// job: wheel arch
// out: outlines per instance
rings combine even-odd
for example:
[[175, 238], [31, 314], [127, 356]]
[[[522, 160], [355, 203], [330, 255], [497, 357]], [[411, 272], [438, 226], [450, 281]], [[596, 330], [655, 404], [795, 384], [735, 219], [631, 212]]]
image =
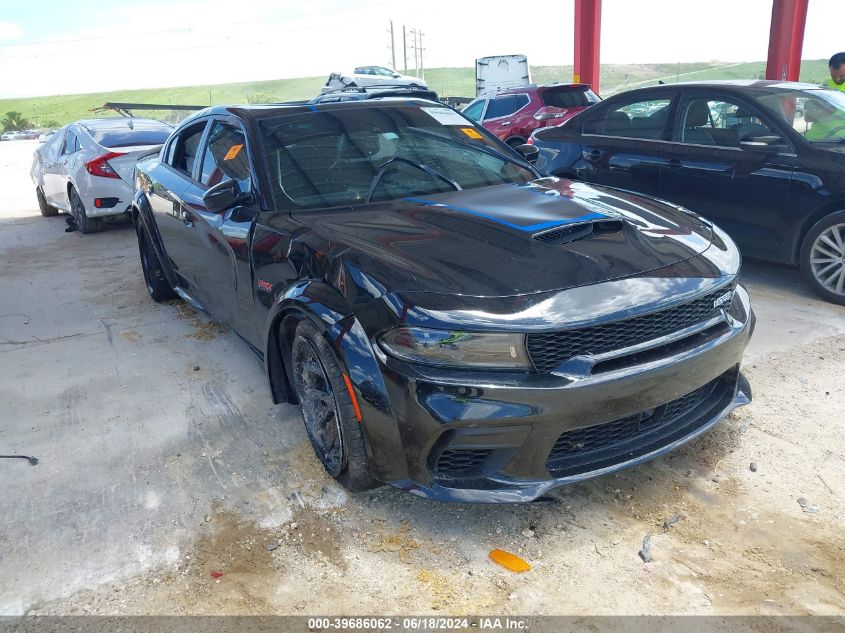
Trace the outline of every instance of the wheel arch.
[[169, 284], [174, 288], [179, 284], [175, 273], [172, 269], [170, 260], [167, 255], [150, 206], [149, 201], [144, 193], [139, 190], [134, 194], [131, 206], [131, 214], [133, 226], [137, 234], [141, 227], [146, 230]]
[[791, 264], [795, 265], [800, 263], [800, 256], [803, 243], [807, 235], [814, 225], [827, 216], [841, 211], [845, 211], [845, 196], [825, 203], [810, 214], [806, 219], [802, 221], [790, 247], [789, 254], [789, 260]]
[[[298, 283], [279, 295], [267, 316], [264, 359], [273, 402], [297, 404], [297, 399], [291, 384], [290, 349], [297, 323], [305, 318], [321, 332], [337, 355], [341, 369], [349, 380], [354, 400], [358, 403], [361, 414], [361, 428], [374, 475], [382, 481], [397, 480], [407, 475], [407, 467], [403, 460], [395, 460], [392, 456], [403, 454], [404, 450], [396, 420], [391, 407], [387, 387], [377, 358], [363, 326], [349, 310], [344, 297], [321, 279]], [[377, 442], [378, 452], [371, 449]]]

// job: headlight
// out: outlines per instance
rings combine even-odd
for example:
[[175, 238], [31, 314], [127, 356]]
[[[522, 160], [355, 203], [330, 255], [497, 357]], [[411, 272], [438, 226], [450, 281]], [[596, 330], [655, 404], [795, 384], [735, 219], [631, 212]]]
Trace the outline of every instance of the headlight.
[[408, 361], [443, 366], [460, 367], [527, 370], [532, 367], [525, 348], [525, 334], [460, 332], [411, 327], [399, 327], [384, 334], [378, 339], [381, 346], [389, 355]]

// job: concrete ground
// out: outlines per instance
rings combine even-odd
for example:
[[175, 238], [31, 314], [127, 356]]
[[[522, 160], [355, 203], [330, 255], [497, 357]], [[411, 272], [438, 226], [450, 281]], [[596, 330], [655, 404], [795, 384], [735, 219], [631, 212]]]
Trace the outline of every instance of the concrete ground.
[[[91, 236], [64, 232], [64, 217], [41, 218], [28, 172], [35, 141], [0, 143], [0, 453], [35, 455], [40, 462], [0, 459], [0, 616], [27, 613], [177, 614], [476, 613], [586, 614], [700, 613], [705, 614], [844, 614], [845, 606], [845, 461], [843, 457], [845, 370], [845, 308], [825, 303], [808, 292], [796, 270], [746, 261], [743, 275], [760, 321], [745, 364], [756, 399], [705, 436], [669, 456], [638, 468], [558, 491], [554, 502], [521, 506], [468, 506], [436, 504], [387, 488], [349, 496], [324, 474], [309, 445], [296, 407], [272, 405], [261, 365], [241, 341], [180, 302], [159, 306], [148, 298], [141, 276], [134, 234], [126, 224]], [[488, 561], [493, 547], [515, 552], [533, 564], [529, 572], [516, 575]], [[636, 555], [648, 533], [653, 561], [645, 564]], [[676, 514], [681, 519], [664, 529], [662, 523]]]

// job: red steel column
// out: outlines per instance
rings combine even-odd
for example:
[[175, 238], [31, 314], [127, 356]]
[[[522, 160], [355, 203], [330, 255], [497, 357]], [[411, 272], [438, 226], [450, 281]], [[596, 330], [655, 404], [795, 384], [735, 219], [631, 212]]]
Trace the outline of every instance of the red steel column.
[[809, 0], [773, 0], [768, 57], [766, 72], [766, 79], [779, 80], [797, 81], [800, 74], [800, 64], [808, 4]]
[[601, 0], [575, 0], [574, 35], [574, 62], [573, 83], [589, 83], [595, 92], [599, 94], [600, 64]]

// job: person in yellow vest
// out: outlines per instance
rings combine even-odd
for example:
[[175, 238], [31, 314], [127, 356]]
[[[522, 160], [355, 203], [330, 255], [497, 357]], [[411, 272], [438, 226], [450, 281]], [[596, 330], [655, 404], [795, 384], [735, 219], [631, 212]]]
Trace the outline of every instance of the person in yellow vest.
[[829, 61], [829, 70], [831, 77], [822, 86], [838, 90], [845, 92], [845, 52], [840, 52], [833, 55]]
[[[836, 141], [845, 136], [845, 118], [841, 108], [836, 108], [831, 105], [826, 104], [821, 100], [815, 99], [811, 102], [808, 98], [806, 106], [805, 119], [811, 125], [805, 133], [805, 138], [812, 141], [827, 140]], [[845, 51], [833, 55], [829, 61], [830, 78], [821, 85], [826, 88], [845, 92]]]

